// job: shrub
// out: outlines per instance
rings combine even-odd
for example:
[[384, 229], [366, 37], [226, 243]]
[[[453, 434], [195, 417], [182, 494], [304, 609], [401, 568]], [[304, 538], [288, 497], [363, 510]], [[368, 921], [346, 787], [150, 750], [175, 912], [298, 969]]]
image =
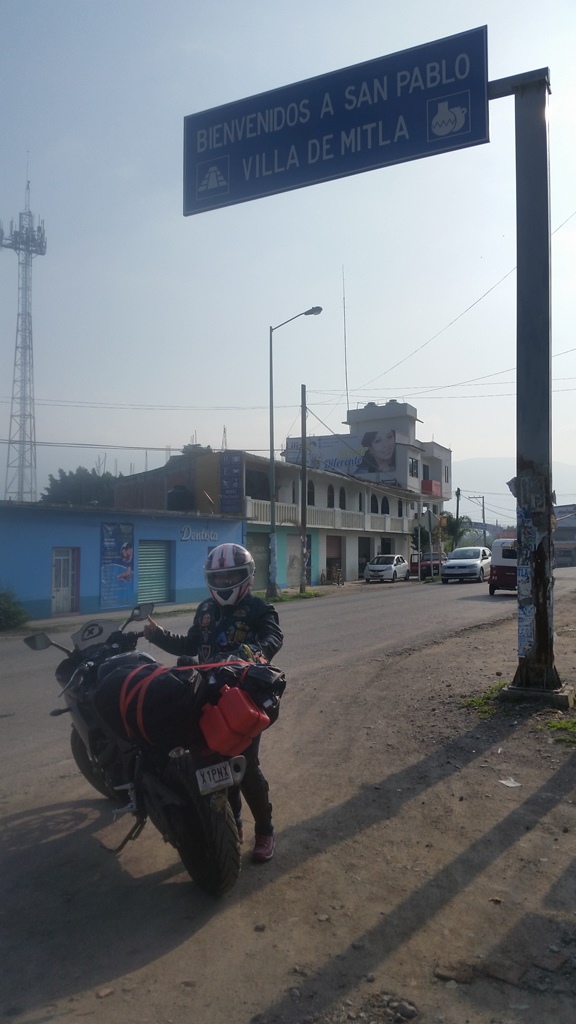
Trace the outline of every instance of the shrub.
[[0, 631], [25, 625], [29, 617], [27, 611], [11, 590], [0, 588]]

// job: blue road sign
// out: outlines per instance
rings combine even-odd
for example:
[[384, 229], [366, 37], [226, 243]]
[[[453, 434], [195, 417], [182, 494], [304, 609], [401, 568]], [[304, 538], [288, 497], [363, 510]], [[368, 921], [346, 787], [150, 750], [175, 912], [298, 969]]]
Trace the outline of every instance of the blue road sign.
[[184, 121], [184, 216], [194, 214], [393, 164], [488, 142], [487, 53], [487, 30], [486, 26], [185, 117]]

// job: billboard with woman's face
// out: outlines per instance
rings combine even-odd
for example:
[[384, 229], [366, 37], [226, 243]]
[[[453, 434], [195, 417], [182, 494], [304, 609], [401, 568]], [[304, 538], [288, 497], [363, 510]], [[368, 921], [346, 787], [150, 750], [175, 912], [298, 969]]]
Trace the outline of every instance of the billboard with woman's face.
[[[309, 468], [337, 471], [356, 477], [368, 478], [380, 482], [399, 483], [396, 453], [397, 433], [395, 429], [384, 428], [380, 430], [368, 431], [363, 434], [313, 436], [306, 439], [306, 463]], [[286, 461], [295, 464], [302, 464], [302, 446], [300, 438], [288, 438], [285, 454]]]

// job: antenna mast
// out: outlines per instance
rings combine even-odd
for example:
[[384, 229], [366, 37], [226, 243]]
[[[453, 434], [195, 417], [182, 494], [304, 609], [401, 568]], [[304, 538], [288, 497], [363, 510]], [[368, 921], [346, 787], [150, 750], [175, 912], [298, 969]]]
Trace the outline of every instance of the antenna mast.
[[345, 291], [344, 268], [342, 265], [342, 281], [343, 303], [343, 324], [344, 346], [344, 356], [345, 378], [346, 399], [347, 411], [349, 408], [348, 374], [347, 361], [347, 346], [346, 323], [346, 308]]
[[18, 310], [6, 477], [5, 499], [13, 498], [18, 501], [36, 501], [36, 451], [31, 298], [32, 294], [32, 257], [46, 254], [46, 239], [43, 220], [35, 229], [33, 215], [30, 210], [30, 183], [27, 179], [25, 194], [25, 209], [19, 214], [18, 229], [11, 220], [9, 236], [5, 236], [0, 222], [0, 247], [10, 249], [18, 253]]

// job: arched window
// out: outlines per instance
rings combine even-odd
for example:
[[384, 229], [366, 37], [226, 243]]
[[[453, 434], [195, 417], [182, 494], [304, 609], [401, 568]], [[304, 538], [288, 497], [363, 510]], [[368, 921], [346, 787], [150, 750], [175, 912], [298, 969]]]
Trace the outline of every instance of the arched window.
[[363, 493], [360, 491], [358, 495], [358, 508], [359, 512], [363, 512]]
[[381, 500], [381, 515], [388, 515], [390, 511], [389, 506], [389, 502], [387, 496], [383, 496]]
[[373, 513], [377, 514], [379, 510], [378, 509], [378, 500], [376, 495], [372, 493], [371, 498], [371, 513]]
[[331, 484], [328, 486], [327, 497], [327, 508], [334, 508], [334, 488]]
[[339, 509], [346, 509], [346, 495], [345, 488], [341, 487], [339, 491]]
[[315, 489], [313, 480], [308, 480], [307, 487], [307, 502], [308, 506], [315, 506]]
[[401, 499], [399, 499], [398, 502], [398, 517], [402, 517], [403, 515], [403, 503]]

